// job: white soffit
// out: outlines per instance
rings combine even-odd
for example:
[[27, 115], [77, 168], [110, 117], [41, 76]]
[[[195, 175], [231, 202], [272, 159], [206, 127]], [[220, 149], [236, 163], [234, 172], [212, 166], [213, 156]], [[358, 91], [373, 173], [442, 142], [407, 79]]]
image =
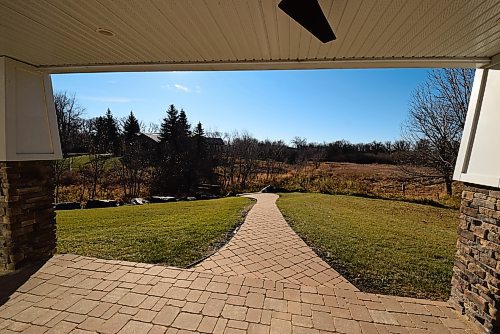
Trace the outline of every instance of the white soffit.
[[[173, 70], [210, 70], [399, 67], [483, 67], [489, 64], [492, 57], [500, 53], [500, 0], [320, 0], [320, 4], [337, 36], [337, 40], [327, 44], [322, 44], [277, 8], [278, 0], [92, 0], [78, 1], [58, 0], [34, 1], [0, 0], [0, 54], [54, 72]], [[113, 32], [115, 36], [106, 36], [97, 32], [100, 27]]]

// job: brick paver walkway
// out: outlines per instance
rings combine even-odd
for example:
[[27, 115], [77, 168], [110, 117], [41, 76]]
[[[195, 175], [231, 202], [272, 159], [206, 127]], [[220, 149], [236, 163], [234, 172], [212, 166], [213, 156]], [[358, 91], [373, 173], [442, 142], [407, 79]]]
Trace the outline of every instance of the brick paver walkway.
[[[446, 303], [364, 293], [351, 288], [342, 278], [322, 279], [318, 276], [307, 285], [300, 274], [339, 275], [334, 271], [328, 272], [320, 261], [303, 258], [307, 268], [297, 265], [294, 258], [306, 254], [316, 258], [283, 223], [274, 204], [275, 195], [256, 195], [258, 200], [238, 234], [232, 241], [207, 261], [216, 264], [204, 271], [202, 265], [192, 269], [182, 269], [121, 261], [104, 260], [73, 255], [59, 255], [52, 258], [22, 286], [0, 308], [0, 333], [72, 333], [76, 334], [105, 333], [155, 334], [160, 333], [312, 333], [347, 333], [352, 334], [421, 333], [475, 333]], [[259, 261], [251, 255], [256, 254], [266, 261], [275, 261], [245, 273], [227, 261], [219, 263], [221, 259], [241, 260], [244, 269]], [[281, 246], [271, 247], [268, 243], [273, 232], [285, 239], [276, 242], [284, 247], [297, 250], [291, 255], [284, 253], [273, 253]], [[254, 241], [258, 244], [267, 247], [273, 258], [268, 258], [251, 245]], [[293, 267], [294, 275], [279, 274], [286, 267]], [[238, 247], [232, 245], [241, 239], [245, 244]], [[236, 257], [226, 251], [241, 250]], [[263, 230], [263, 238], [257, 237], [259, 228]], [[273, 218], [266, 224], [258, 219]], [[223, 273], [215, 274], [216, 268], [221, 268]], [[269, 279], [275, 272], [281, 276]]]
[[246, 197], [256, 198], [257, 202], [247, 216], [245, 222], [237, 233], [228, 244], [212, 256], [201, 263], [196, 267], [196, 271], [209, 271], [215, 274], [222, 274], [231, 276], [238, 275], [279, 281], [283, 281], [311, 286], [335, 286], [341, 288], [353, 290], [357, 289], [313, 252], [295, 233], [286, 222], [276, 205], [278, 195], [272, 194], [251, 194]]

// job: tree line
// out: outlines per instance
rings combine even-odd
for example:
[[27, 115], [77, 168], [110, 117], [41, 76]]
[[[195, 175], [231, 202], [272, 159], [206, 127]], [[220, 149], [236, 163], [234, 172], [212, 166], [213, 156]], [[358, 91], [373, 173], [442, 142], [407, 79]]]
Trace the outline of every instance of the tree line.
[[154, 145], [148, 144], [140, 134], [145, 128], [132, 112], [125, 118], [121, 120], [116, 119], [109, 108], [104, 115], [89, 119], [83, 117], [85, 111], [77, 102], [75, 96], [62, 91], [54, 94], [62, 149], [65, 159], [54, 162], [56, 187], [56, 200], [63, 175], [69, 171], [73, 155], [84, 155], [88, 157], [88, 161], [76, 173], [82, 188], [82, 193], [86, 191], [90, 199], [105, 195], [107, 188], [119, 184], [124, 198], [141, 196], [145, 187], [149, 195], [173, 195], [194, 193], [198, 184], [215, 182], [215, 157], [208, 144], [204, 129], [200, 121], [192, 130], [184, 110], [178, 111], [174, 105], [170, 105], [162, 122], [158, 128], [159, 143]]
[[[474, 71], [469, 69], [442, 69], [430, 71], [427, 80], [416, 88], [411, 97], [408, 119], [402, 126], [402, 139], [394, 141], [362, 143], [353, 143], [343, 140], [327, 143], [308, 143], [305, 138], [296, 137], [288, 144], [281, 140], [259, 140], [246, 133], [214, 133], [206, 134], [201, 123], [191, 126], [185, 111], [170, 104], [160, 125], [150, 124], [148, 132], [156, 132], [159, 145], [149, 146], [145, 145], [139, 134], [146, 132], [144, 124], [131, 112], [125, 119], [116, 119], [109, 108], [103, 116], [85, 119], [85, 108], [79, 105], [74, 94], [59, 92], [55, 94], [55, 104], [63, 153], [67, 158], [74, 154], [87, 154], [89, 160], [79, 171], [72, 182], [80, 184], [80, 193], [87, 192], [89, 198], [108, 196], [107, 189], [119, 186], [123, 197], [128, 198], [143, 195], [186, 195], [196, 193], [202, 184], [217, 185], [224, 191], [246, 191], [256, 178], [271, 184], [286, 165], [299, 166], [313, 165], [316, 169], [324, 162], [337, 162], [397, 164], [410, 175], [420, 178], [432, 179], [445, 184], [445, 190], [450, 195], [452, 191], [452, 176], [469, 101]], [[68, 170], [68, 158], [54, 163], [56, 175], [56, 200], [63, 176]], [[216, 149], [208, 144], [208, 138], [219, 137], [225, 142], [223, 146]], [[424, 173], [416, 167], [427, 167]]]
[[[283, 172], [284, 166], [305, 166], [311, 163], [318, 167], [321, 162], [333, 161], [363, 163], [395, 163], [394, 155], [397, 150], [410, 148], [397, 141], [352, 144], [344, 140], [331, 143], [307, 143], [307, 139], [296, 137], [290, 145], [281, 140], [259, 140], [247, 133], [211, 133], [207, 135], [200, 121], [192, 128], [184, 110], [178, 110], [174, 105], [170, 105], [161, 124], [151, 126], [160, 142], [156, 145], [145, 145], [144, 136], [139, 135], [146, 130], [143, 124], [132, 112], [124, 119], [116, 119], [109, 108], [104, 115], [88, 119], [83, 117], [85, 111], [77, 102], [75, 96], [64, 92], [57, 92], [55, 96], [62, 150], [66, 159], [55, 162], [56, 178], [56, 199], [59, 199], [59, 190], [63, 176], [68, 170], [71, 156], [85, 154], [89, 161], [73, 174], [78, 180], [71, 179], [69, 183], [80, 183], [79, 193], [87, 193], [90, 199], [109, 196], [109, 189], [119, 185], [123, 198], [131, 198], [146, 195], [186, 195], [196, 193], [200, 185], [214, 185], [227, 192], [246, 191], [258, 175], [263, 182], [274, 183], [277, 175]], [[223, 141], [224, 146], [213, 148], [206, 139], [216, 137]]]

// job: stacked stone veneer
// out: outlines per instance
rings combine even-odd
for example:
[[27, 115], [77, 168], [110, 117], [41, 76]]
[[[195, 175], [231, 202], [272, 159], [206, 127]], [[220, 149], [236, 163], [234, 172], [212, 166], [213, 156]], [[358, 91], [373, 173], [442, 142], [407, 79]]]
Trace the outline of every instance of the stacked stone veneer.
[[480, 329], [487, 333], [500, 333], [500, 208], [500, 190], [496, 188], [490, 188], [468, 184], [465, 184], [460, 213], [460, 224], [458, 230], [457, 250], [452, 282], [452, 286], [450, 302], [460, 311], [476, 323]]
[[56, 245], [55, 222], [55, 214], [53, 208], [53, 180], [51, 163], [47, 161], [30, 161], [28, 162], [0, 162], [0, 224], [0, 269], [16, 269], [28, 263], [49, 257], [54, 253]]

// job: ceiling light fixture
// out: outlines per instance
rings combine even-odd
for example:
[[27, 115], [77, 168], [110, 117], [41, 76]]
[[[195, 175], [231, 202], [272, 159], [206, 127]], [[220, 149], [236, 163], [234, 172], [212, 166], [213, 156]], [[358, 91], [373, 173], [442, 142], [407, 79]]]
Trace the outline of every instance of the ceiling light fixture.
[[96, 31], [100, 34], [107, 37], [111, 37], [115, 35], [111, 30], [103, 28], [97, 28]]

